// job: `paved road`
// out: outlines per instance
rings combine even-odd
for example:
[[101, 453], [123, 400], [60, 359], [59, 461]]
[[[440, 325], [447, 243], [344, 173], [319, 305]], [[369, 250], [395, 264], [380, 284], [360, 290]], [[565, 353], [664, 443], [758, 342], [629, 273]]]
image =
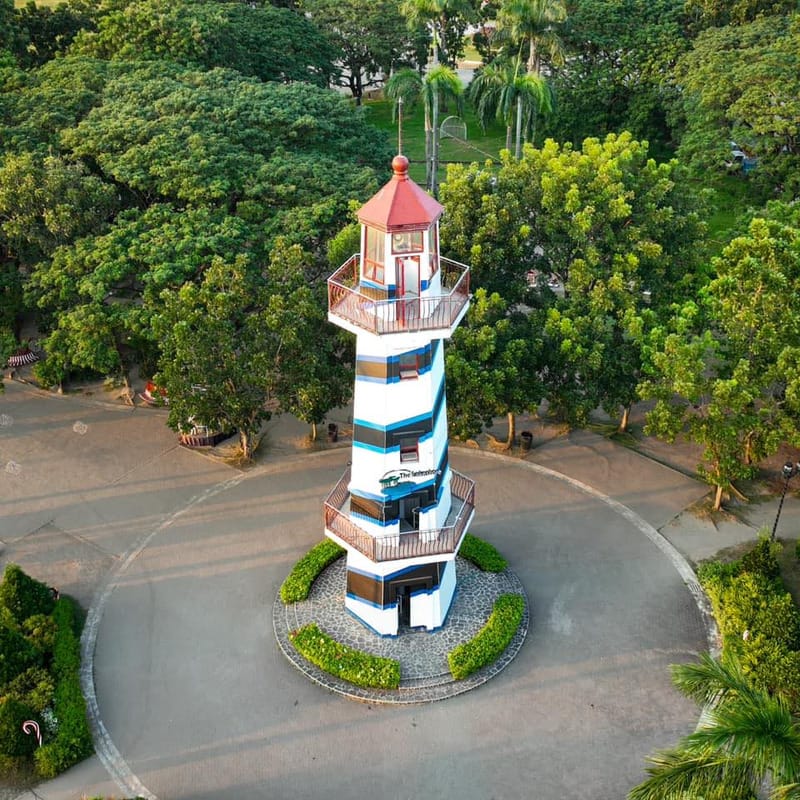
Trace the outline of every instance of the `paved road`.
[[[618, 800], [642, 777], [643, 756], [693, 728], [697, 711], [670, 688], [667, 666], [706, 648], [706, 633], [694, 601], [672, 565], [634, 523], [597, 497], [512, 461], [454, 449], [453, 465], [478, 481], [476, 534], [496, 543], [525, 585], [532, 607], [532, 630], [519, 656], [498, 678], [478, 690], [442, 703], [407, 708], [371, 707], [327, 694], [295, 672], [279, 653], [271, 633], [271, 605], [280, 582], [296, 558], [321, 537], [321, 500], [345, 467], [346, 449], [296, 458], [277, 447], [263, 465], [243, 475], [178, 448], [150, 410], [111, 410], [65, 398], [42, 397], [12, 384], [0, 408], [15, 424], [0, 428], [0, 463], [17, 462], [21, 469], [1, 474], [7, 498], [0, 524], [4, 560], [14, 559], [37, 574], [86, 599], [110, 577], [114, 587], [99, 625], [95, 661], [96, 690], [102, 721], [126, 762], [148, 790], [161, 798], [347, 798], [383, 789], [399, 797], [516, 798]], [[687, 479], [596, 437], [559, 440], [536, 451], [535, 459], [617, 497], [658, 528], [671, 522], [705, 490]], [[82, 794], [117, 793], [94, 759], [36, 790], [44, 800], [72, 800]], [[129, 564], [123, 560], [145, 537], [147, 546]]]

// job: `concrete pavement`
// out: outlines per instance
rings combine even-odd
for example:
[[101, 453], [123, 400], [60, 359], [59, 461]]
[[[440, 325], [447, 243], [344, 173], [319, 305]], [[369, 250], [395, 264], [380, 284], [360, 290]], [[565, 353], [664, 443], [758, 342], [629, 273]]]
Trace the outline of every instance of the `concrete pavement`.
[[[78, 399], [46, 397], [13, 383], [0, 401], [0, 413], [15, 419], [0, 430], [0, 467], [13, 461], [20, 469], [0, 473], [6, 500], [0, 520], [3, 562], [11, 560], [85, 601], [106, 589], [96, 631], [94, 680], [100, 716], [122, 759], [150, 794], [163, 798], [339, 798], [392, 786], [399, 797], [436, 794], [474, 798], [619, 798], [642, 777], [643, 756], [693, 728], [697, 710], [671, 689], [666, 666], [708, 647], [703, 621], [679, 573], [635, 523], [638, 518], [660, 529], [678, 545], [695, 542], [696, 551], [715, 533], [683, 531], [682, 513], [706, 488], [643, 457], [587, 433], [555, 440], [531, 453], [531, 460], [586, 483], [633, 510], [627, 518], [613, 505], [565, 480], [508, 460], [454, 448], [453, 465], [478, 481], [476, 534], [493, 542], [508, 558], [530, 597], [532, 628], [520, 655], [495, 681], [468, 695], [428, 706], [390, 709], [357, 704], [323, 692], [290, 667], [276, 647], [271, 630], [271, 608], [278, 586], [295, 560], [322, 536], [320, 503], [345, 466], [347, 449], [295, 455], [303, 430], [287, 418], [275, 421], [261, 465], [242, 474], [178, 447], [153, 409], [107, 409]], [[84, 794], [118, 794], [95, 757], [36, 790], [44, 800], [72, 800]], [[751, 537], [753, 528], [741, 523], [730, 536]], [[797, 516], [793, 498], [784, 509], [788, 525]]]

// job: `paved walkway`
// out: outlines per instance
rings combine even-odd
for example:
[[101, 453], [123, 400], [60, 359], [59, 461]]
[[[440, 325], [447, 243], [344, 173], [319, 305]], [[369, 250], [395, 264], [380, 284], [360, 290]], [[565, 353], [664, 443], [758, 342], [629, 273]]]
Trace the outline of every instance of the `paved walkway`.
[[[567, 798], [620, 799], [642, 776], [644, 756], [693, 728], [697, 710], [672, 690], [666, 667], [708, 647], [706, 627], [684, 579], [651, 534], [660, 529], [688, 558], [752, 536], [761, 517], [769, 517], [775, 505], [753, 509], [754, 518], [719, 531], [683, 511], [705, 492], [705, 487], [599, 437], [581, 433], [553, 441], [531, 453], [529, 464], [453, 448], [451, 461], [479, 484], [475, 534], [493, 542], [510, 561], [529, 598], [533, 618], [526, 644], [501, 676], [475, 691], [438, 704], [395, 708], [350, 702], [315, 686], [291, 667], [275, 645], [271, 610], [278, 587], [294, 561], [322, 536], [321, 500], [347, 465], [348, 449], [296, 454], [304, 430], [286, 418], [273, 423], [261, 465], [244, 474], [177, 447], [158, 410], [113, 408], [79, 398], [45, 396], [13, 383], [0, 401], [0, 479], [5, 500], [0, 511], [0, 560], [19, 562], [32, 573], [93, 605], [94, 689], [108, 749], [100, 751], [118, 776], [137, 778], [144, 794], [164, 798], [345, 798], [390, 786], [401, 797], [429, 795], [560, 800]], [[36, 790], [43, 800], [66, 800], [120, 792], [96, 756]], [[797, 530], [799, 505], [789, 498], [780, 529]]]

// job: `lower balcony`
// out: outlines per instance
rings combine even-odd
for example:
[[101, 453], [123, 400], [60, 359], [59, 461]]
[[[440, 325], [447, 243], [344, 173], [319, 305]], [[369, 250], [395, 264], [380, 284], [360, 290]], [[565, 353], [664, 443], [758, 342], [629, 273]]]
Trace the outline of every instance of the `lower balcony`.
[[374, 562], [378, 562], [454, 553], [474, 512], [475, 482], [452, 469], [450, 485], [452, 500], [451, 510], [444, 528], [394, 532], [374, 536], [352, 521], [348, 513], [350, 494], [348, 488], [351, 470], [347, 469], [324, 503], [325, 526], [327, 530]]

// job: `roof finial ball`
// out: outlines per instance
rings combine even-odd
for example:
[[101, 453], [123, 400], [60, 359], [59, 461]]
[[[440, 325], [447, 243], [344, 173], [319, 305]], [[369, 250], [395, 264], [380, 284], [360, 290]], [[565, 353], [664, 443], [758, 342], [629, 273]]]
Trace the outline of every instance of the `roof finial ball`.
[[392, 159], [392, 168], [396, 179], [401, 180], [408, 180], [408, 175], [409, 159], [403, 155], [399, 154]]

